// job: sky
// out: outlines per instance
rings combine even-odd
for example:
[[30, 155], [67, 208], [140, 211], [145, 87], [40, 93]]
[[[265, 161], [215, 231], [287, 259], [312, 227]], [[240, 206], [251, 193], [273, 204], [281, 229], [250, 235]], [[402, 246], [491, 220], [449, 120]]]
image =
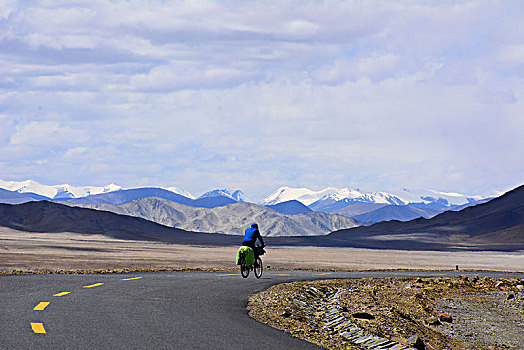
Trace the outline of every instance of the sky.
[[470, 194], [509, 190], [524, 183], [524, 1], [199, 1], [88, 1], [0, 1], [0, 179], [17, 181], [32, 179], [45, 184], [148, 186], [177, 186], [197, 195], [215, 188], [242, 189], [250, 199], [260, 200], [281, 186], [304, 187], [316, 190], [331, 186], [382, 192], [400, 188], [426, 188]]

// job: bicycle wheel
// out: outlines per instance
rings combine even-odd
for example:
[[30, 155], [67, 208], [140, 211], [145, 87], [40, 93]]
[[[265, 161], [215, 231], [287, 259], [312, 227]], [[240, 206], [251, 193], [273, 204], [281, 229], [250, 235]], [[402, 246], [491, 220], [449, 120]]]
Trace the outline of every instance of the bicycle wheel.
[[249, 269], [246, 265], [245, 260], [242, 256], [240, 264], [241, 274], [243, 278], [247, 278], [249, 275]]
[[262, 261], [260, 257], [257, 257], [255, 261], [254, 268], [255, 277], [258, 278], [260, 278], [262, 275], [263, 268]]

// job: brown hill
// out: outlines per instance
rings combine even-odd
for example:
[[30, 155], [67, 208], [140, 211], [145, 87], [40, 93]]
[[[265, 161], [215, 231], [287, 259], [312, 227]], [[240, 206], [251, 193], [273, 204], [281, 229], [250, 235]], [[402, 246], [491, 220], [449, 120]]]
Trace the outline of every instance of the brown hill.
[[116, 214], [109, 212], [68, 206], [46, 201], [39, 201], [16, 205], [0, 204], [0, 225], [19, 230], [33, 232], [72, 232], [84, 234], [101, 234], [122, 239], [149, 240], [188, 244], [239, 244], [239, 237], [206, 233], [189, 232], [179, 229], [168, 227], [140, 218]]

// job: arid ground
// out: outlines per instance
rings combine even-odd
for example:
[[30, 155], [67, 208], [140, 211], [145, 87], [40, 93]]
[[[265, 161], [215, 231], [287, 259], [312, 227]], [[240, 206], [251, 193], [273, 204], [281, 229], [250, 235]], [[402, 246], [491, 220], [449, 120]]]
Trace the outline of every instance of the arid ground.
[[[461, 275], [457, 278], [390, 278], [331, 280], [307, 282], [296, 282], [277, 285], [250, 298], [248, 309], [252, 317], [271, 326], [329, 349], [351, 349], [374, 348], [374, 346], [362, 346], [351, 340], [353, 336], [345, 337], [344, 332], [359, 329], [366, 333], [361, 337], [373, 336], [405, 346], [410, 346], [410, 337], [420, 338], [417, 349], [438, 350], [523, 349], [524, 329], [524, 287], [520, 279], [482, 278], [474, 276]], [[333, 300], [328, 296], [338, 291], [338, 297]], [[325, 309], [337, 310], [326, 317]]]
[[[235, 260], [237, 247], [229, 246], [195, 246], [112, 239], [102, 235], [84, 235], [73, 233], [35, 233], [18, 231], [7, 228], [0, 228], [0, 271], [6, 271], [16, 269], [30, 270], [117, 269], [199, 269], [236, 269]], [[461, 270], [524, 271], [524, 254], [520, 252], [450, 252], [379, 250], [348, 248], [292, 247], [267, 247], [267, 253], [263, 258], [265, 266], [274, 269], [360, 270], [391, 269], [452, 270], [458, 265]]]

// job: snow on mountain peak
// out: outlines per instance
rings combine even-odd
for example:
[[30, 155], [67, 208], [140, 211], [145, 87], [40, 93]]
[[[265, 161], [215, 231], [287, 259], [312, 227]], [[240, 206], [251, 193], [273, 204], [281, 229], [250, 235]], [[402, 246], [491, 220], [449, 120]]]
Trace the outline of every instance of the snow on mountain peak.
[[372, 203], [394, 204], [395, 205], [406, 205], [409, 203], [408, 202], [401, 198], [392, 194], [384, 192], [374, 192], [372, 193], [366, 194], [364, 195], [365, 201]]
[[318, 201], [330, 201], [335, 202], [342, 201], [378, 203], [404, 205], [408, 203], [403, 199], [391, 194], [384, 192], [362, 193], [357, 190], [346, 188], [339, 189], [331, 187], [318, 191], [313, 191], [306, 188], [298, 188], [281, 187], [259, 203], [267, 206], [291, 200], [296, 200], [308, 206]]
[[192, 199], [196, 199], [196, 197], [187, 191], [178, 187], [174, 186], [170, 187], [160, 187], [163, 189], [183, 196]]
[[[338, 201], [346, 199], [353, 199], [360, 198], [364, 195], [363, 194], [356, 190], [345, 188], [343, 189], [333, 189], [337, 191], [335, 192], [327, 195], [321, 198], [322, 199], [330, 199], [336, 201]], [[332, 189], [334, 188], [330, 188], [328, 189]]]
[[247, 201], [246, 198], [245, 194], [240, 190], [236, 190], [232, 192], [231, 190], [225, 189], [214, 189], [216, 190], [209, 191], [200, 196], [199, 198], [203, 198], [221, 196], [229, 198], [239, 202]]
[[93, 186], [73, 186], [66, 184], [56, 185], [50, 186], [41, 184], [33, 180], [27, 180], [18, 182], [14, 181], [4, 181], [0, 180], [0, 188], [21, 193], [34, 193], [51, 199], [55, 199], [78, 198], [96, 194], [110, 192], [122, 189], [122, 187], [114, 184], [101, 187]]
[[274, 205], [279, 203], [288, 201], [292, 200], [296, 200], [306, 205], [310, 205], [324, 196], [336, 193], [338, 190], [335, 188], [330, 187], [320, 191], [315, 191], [305, 188], [293, 188], [285, 186], [279, 188], [267, 197], [260, 202], [260, 204], [265, 205]]
[[42, 185], [35, 181], [31, 180], [27, 180], [18, 182], [14, 181], [6, 181], [0, 180], [0, 188], [20, 193], [35, 193], [49, 198], [53, 198], [58, 191], [50, 186]]
[[333, 201], [348, 200], [356, 200], [365, 198], [365, 195], [356, 190], [346, 188], [340, 189], [333, 187], [329, 187], [319, 191], [315, 191], [305, 188], [301, 188], [281, 187], [260, 202], [263, 205], [272, 205], [291, 200], [296, 200], [308, 206], [320, 200], [329, 200]]
[[446, 192], [433, 190], [419, 189], [405, 189], [405, 188], [395, 192], [395, 194], [404, 199], [408, 203], [422, 203], [427, 204], [432, 202], [441, 204], [445, 206], [462, 205], [472, 202], [489, 198], [489, 195], [481, 195], [469, 196], [454, 192]]

